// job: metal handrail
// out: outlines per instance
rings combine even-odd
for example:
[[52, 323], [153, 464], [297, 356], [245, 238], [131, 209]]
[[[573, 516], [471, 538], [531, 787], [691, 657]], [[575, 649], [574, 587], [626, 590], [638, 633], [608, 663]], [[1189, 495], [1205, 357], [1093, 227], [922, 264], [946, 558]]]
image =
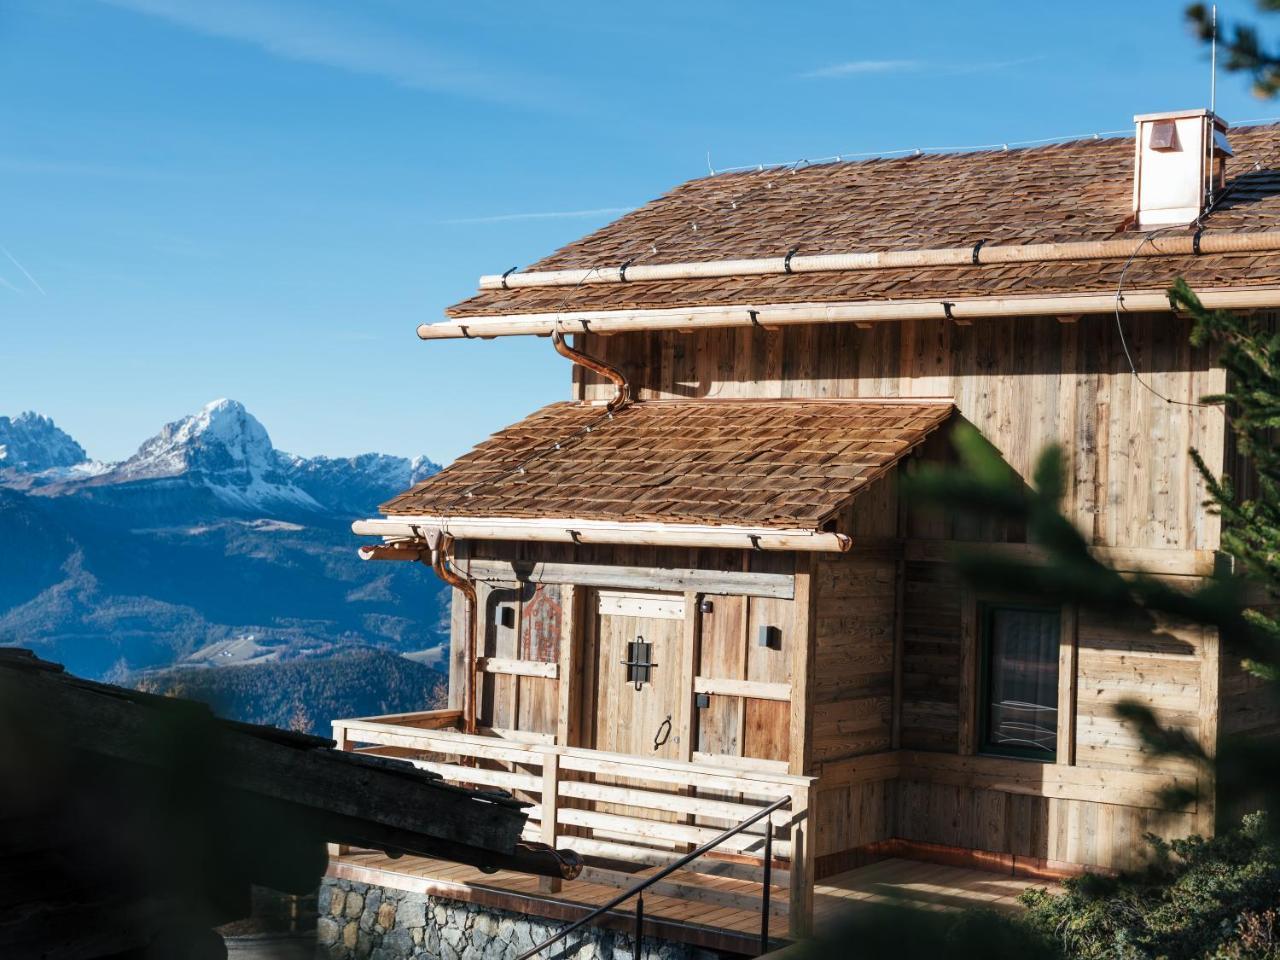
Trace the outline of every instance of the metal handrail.
[[[643, 891], [715, 848], [725, 841], [789, 803], [791, 798], [786, 795], [672, 863], [582, 917], [546, 941], [519, 955], [515, 960], [528, 960], [603, 914], [607, 913], [633, 897], [638, 897], [635, 935], [633, 945], [633, 956], [639, 960], [643, 918]], [[766, 953], [768, 942], [770, 886], [773, 825], [771, 821], [765, 834], [764, 879], [761, 939], [761, 952]]]

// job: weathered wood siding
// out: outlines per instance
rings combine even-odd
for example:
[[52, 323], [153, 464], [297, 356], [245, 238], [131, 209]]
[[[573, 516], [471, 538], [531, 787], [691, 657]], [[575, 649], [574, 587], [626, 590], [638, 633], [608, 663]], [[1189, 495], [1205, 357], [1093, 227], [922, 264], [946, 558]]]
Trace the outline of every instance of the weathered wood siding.
[[[1142, 838], [1147, 832], [1166, 837], [1183, 837], [1197, 828], [1192, 813], [1163, 811], [1155, 804], [1144, 807], [1013, 793], [1000, 790], [900, 778], [896, 783], [898, 835], [909, 840], [1008, 854], [1049, 864], [1084, 864], [1119, 870], [1137, 868], [1145, 862], [1151, 850]], [[1099, 799], [1107, 795], [1099, 786]]]
[[813, 702], [810, 759], [813, 765], [891, 749], [897, 562], [893, 557], [865, 558], [855, 554], [821, 560], [816, 564], [817, 610], [814, 656], [814, 681], [810, 692]]
[[[1119, 621], [1100, 612], [1085, 609], [1078, 613], [1078, 642], [1077, 717], [1075, 747], [1076, 763], [1081, 766], [1126, 770], [1164, 770], [1194, 774], [1195, 768], [1182, 759], [1154, 757], [1133, 726], [1116, 716], [1116, 707], [1128, 701], [1149, 708], [1162, 726], [1187, 732], [1193, 739], [1199, 736], [1202, 712], [1201, 693], [1202, 656], [1206, 653], [1206, 638], [1216, 638], [1216, 631], [1196, 625], [1175, 623], [1165, 619], [1148, 618]], [[1217, 703], [1202, 705], [1212, 712]]]
[[958, 749], [961, 660], [961, 586], [954, 570], [947, 565], [927, 562], [906, 562], [904, 580], [901, 727], [901, 744], [904, 748], [953, 752]]
[[[1200, 507], [1206, 490], [1186, 451], [1193, 446], [1203, 451], [1212, 470], [1220, 471], [1224, 444], [1222, 410], [1186, 405], [1224, 388], [1224, 372], [1210, 366], [1208, 351], [1189, 346], [1190, 320], [1179, 316], [1134, 314], [1122, 317], [1129, 349], [1147, 386], [1180, 403], [1167, 403], [1132, 376], [1113, 317], [1090, 316], [1065, 324], [1052, 317], [979, 320], [965, 327], [943, 320], [875, 324], [866, 330], [850, 324], [764, 329], [707, 330], [688, 333], [585, 335], [578, 338], [583, 348], [624, 369], [640, 399], [695, 397], [821, 397], [954, 396], [961, 416], [979, 428], [1017, 471], [1029, 478], [1040, 450], [1050, 443], [1063, 443], [1068, 456], [1069, 483], [1063, 508], [1098, 545], [1211, 550], [1218, 547], [1218, 520]], [[611, 389], [575, 367], [579, 397], [605, 398]]]
[[[1113, 715], [1118, 701], [1135, 698], [1212, 748], [1220, 733], [1275, 726], [1252, 684], [1219, 655], [1216, 633], [1166, 622], [1120, 623], [1083, 611], [1063, 618], [1077, 647], [1062, 663], [1074, 670], [1068, 743], [1060, 743], [1057, 765], [976, 756], [977, 598], [945, 564], [911, 546], [959, 540], [1020, 543], [1025, 531], [1007, 526], [982, 525], [898, 505], [896, 475], [872, 486], [838, 522], [857, 543], [850, 555], [805, 559], [805, 592], [794, 601], [718, 595], [698, 624], [691, 675], [794, 685], [793, 703], [718, 694], [688, 722], [694, 751], [727, 758], [787, 759], [820, 777], [811, 801], [815, 853], [833, 864], [852, 849], [892, 838], [1002, 853], [1047, 862], [1132, 868], [1145, 856], [1144, 832], [1173, 836], [1212, 828], [1212, 800], [1171, 813], [1161, 809], [1160, 788], [1171, 778], [1194, 785], [1198, 772], [1168, 759], [1153, 764], [1135, 731]], [[1222, 411], [1193, 403], [1224, 388], [1224, 373], [1188, 343], [1189, 320], [1173, 316], [1126, 315], [1120, 319], [1141, 380], [1131, 373], [1114, 317], [985, 319], [966, 326], [939, 321], [655, 334], [581, 335], [578, 346], [625, 370], [639, 399], [703, 397], [761, 398], [954, 397], [961, 418], [975, 425], [1021, 475], [1030, 479], [1039, 453], [1052, 442], [1065, 447], [1068, 481], [1063, 508], [1095, 546], [1184, 554], [1219, 547], [1219, 521], [1200, 507], [1206, 492], [1187, 451], [1196, 446], [1220, 473], [1226, 446]], [[475, 543], [477, 557], [732, 570], [796, 570], [792, 558], [730, 551]], [[558, 682], [535, 678], [485, 677], [492, 718], [537, 732], [551, 728], [535, 687]], [[532, 658], [541, 647], [536, 635], [495, 633], [486, 607], [482, 648], [488, 655]], [[602, 400], [612, 389], [575, 367], [576, 396]], [[783, 656], [756, 643], [761, 624], [784, 626]], [[952, 458], [948, 439], [939, 434], [916, 454], [932, 461]], [[812, 644], [807, 662], [792, 645], [806, 636]], [[1220, 712], [1219, 704], [1234, 697], [1240, 706]]]

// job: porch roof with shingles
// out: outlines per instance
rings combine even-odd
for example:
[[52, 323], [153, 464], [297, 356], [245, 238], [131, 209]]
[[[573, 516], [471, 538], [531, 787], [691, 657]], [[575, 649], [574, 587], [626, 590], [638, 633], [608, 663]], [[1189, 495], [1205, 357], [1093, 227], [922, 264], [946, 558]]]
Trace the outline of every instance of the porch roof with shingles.
[[499, 432], [437, 474], [380, 507], [387, 515], [569, 519], [816, 528], [947, 420], [953, 409], [951, 401], [792, 401], [682, 400], [635, 403], [608, 417], [602, 407], [578, 403], [556, 403]]
[[[1140, 236], [1131, 230], [1134, 152], [1133, 138], [1074, 141], [1049, 147], [920, 156], [715, 175], [691, 181], [527, 268], [534, 271], [783, 256], [794, 248], [799, 255], [968, 247], [980, 241], [1003, 245], [1112, 240]], [[450, 318], [582, 311], [989, 296], [1024, 296], [1115, 292], [1125, 260], [1117, 259], [860, 270], [485, 290], [445, 311]], [[1261, 125], [1230, 130], [1235, 156], [1227, 163], [1229, 192], [1205, 220], [1204, 234], [1263, 232], [1280, 227], [1280, 125]], [[1178, 275], [1197, 287], [1280, 284], [1280, 253], [1141, 258], [1125, 274], [1126, 289], [1163, 289]]]

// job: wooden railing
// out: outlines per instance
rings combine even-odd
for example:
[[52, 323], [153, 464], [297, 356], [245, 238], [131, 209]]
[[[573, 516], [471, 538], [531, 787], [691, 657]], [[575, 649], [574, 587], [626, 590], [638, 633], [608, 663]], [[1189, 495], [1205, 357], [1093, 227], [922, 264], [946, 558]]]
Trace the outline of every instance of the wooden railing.
[[[334, 736], [341, 748], [403, 759], [452, 783], [486, 789], [501, 789], [530, 804], [525, 838], [576, 851], [587, 861], [579, 880], [627, 889], [784, 797], [790, 802], [740, 833], [722, 841], [715, 852], [698, 859], [652, 885], [652, 894], [759, 912], [766, 876], [764, 860], [766, 823], [773, 824], [770, 901], [773, 912], [787, 917], [792, 936], [809, 931], [812, 913], [813, 859], [810, 854], [809, 793], [811, 778], [720, 762], [682, 762], [546, 744], [537, 734], [525, 741], [519, 732], [464, 734], [453, 727], [460, 721], [456, 710], [334, 721]], [[563, 881], [543, 878], [544, 892], [557, 893]]]

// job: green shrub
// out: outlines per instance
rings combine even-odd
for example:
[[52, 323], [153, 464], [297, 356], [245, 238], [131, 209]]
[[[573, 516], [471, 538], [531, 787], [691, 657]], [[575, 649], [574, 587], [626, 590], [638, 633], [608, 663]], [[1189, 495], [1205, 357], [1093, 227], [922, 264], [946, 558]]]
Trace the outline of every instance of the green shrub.
[[1054, 896], [1041, 889], [1030, 889], [1020, 898], [1029, 909], [1023, 919], [1042, 934], [1056, 939], [1068, 957], [1090, 960], [1126, 960], [1211, 958], [1215, 960], [1251, 960], [1280, 957], [1280, 858], [1262, 813], [1246, 816], [1238, 827], [1209, 840], [1196, 836], [1170, 842], [1148, 835], [1156, 856], [1144, 873], [1114, 878], [1093, 875], [1065, 881], [1065, 892]]

